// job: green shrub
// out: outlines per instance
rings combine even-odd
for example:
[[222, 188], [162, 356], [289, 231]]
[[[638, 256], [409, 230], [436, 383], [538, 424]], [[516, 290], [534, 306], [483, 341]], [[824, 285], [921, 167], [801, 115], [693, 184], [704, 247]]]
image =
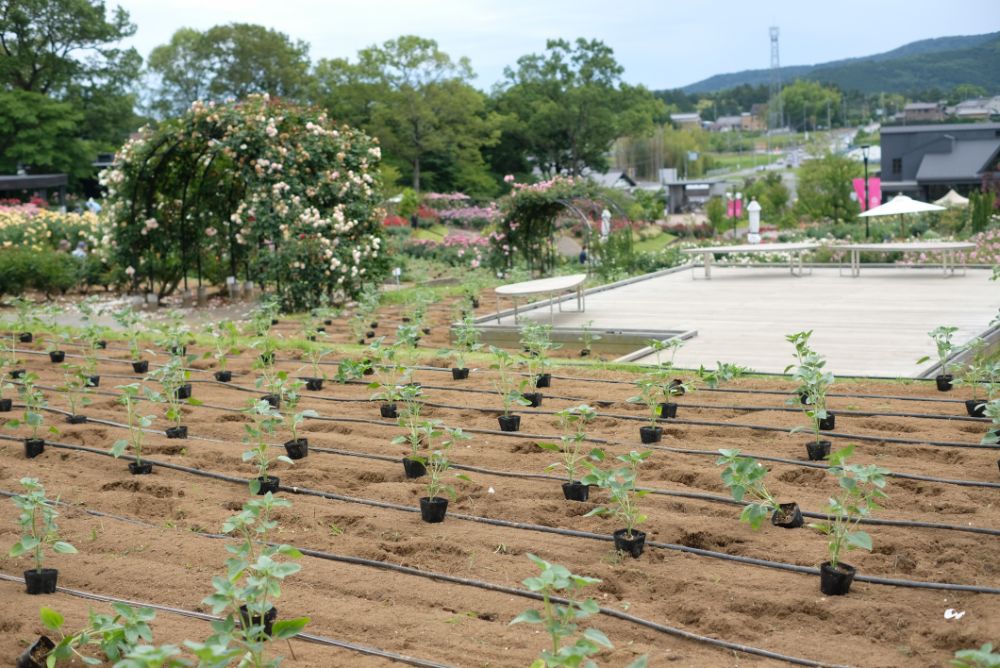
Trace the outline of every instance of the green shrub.
[[53, 251], [39, 251], [27, 249], [6, 249], [0, 253], [0, 294], [18, 295], [28, 290], [35, 290], [50, 295], [54, 293], [64, 293], [77, 285], [83, 276], [83, 264], [67, 254]]

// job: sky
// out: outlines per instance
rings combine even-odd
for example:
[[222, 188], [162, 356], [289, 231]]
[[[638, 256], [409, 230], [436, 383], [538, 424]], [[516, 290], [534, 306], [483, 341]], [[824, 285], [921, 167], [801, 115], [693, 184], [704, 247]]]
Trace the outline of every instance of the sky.
[[624, 70], [625, 81], [655, 89], [680, 87], [720, 73], [769, 67], [770, 59], [769, 26], [778, 26], [781, 65], [800, 65], [875, 54], [919, 39], [1000, 31], [1000, 2], [994, 0], [837, 0], [821, 3], [798, 0], [632, 0], [625, 2], [582, 0], [273, 0], [108, 0], [107, 5], [125, 7], [139, 30], [127, 43], [146, 57], [155, 46], [168, 42], [174, 31], [182, 26], [204, 30], [214, 25], [235, 22], [259, 23], [311, 44], [310, 58], [354, 58], [359, 49], [409, 33], [433, 39], [453, 58], [467, 56], [478, 76], [473, 84], [486, 91], [503, 78], [503, 69], [527, 53], [543, 53], [547, 38], [597, 38], [611, 47]]

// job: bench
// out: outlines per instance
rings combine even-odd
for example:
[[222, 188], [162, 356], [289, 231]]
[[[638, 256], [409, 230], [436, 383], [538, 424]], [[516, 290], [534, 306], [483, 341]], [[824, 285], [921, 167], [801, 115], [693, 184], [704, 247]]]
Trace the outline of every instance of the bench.
[[[585, 312], [585, 300], [582, 286], [587, 278], [587, 274], [574, 274], [571, 275], [540, 279], [504, 285], [496, 288], [495, 293], [497, 297], [497, 321], [500, 322], [500, 296], [510, 297], [514, 303], [514, 312], [515, 324], [518, 320], [518, 298], [534, 295], [543, 294], [549, 294], [550, 320], [551, 325], [554, 315], [553, 305], [556, 294], [575, 290], [577, 302], [576, 312]], [[563, 312], [562, 301], [559, 301], [559, 311]]]
[[711, 279], [711, 269], [715, 254], [728, 253], [789, 253], [789, 266], [791, 274], [797, 276], [803, 276], [802, 254], [818, 247], [816, 242], [801, 242], [794, 243], [741, 244], [743, 245], [702, 247], [682, 249], [682, 252], [688, 255], [702, 255], [705, 279]]
[[[942, 271], [945, 276], [955, 273], [955, 255], [956, 251], [971, 250], [976, 249], [976, 244], [969, 242], [946, 242], [923, 241], [917, 242], [856, 243], [836, 246], [837, 248], [850, 251], [850, 272], [852, 277], [858, 277], [860, 273], [860, 252], [940, 252], [942, 257]], [[840, 273], [843, 269], [843, 261], [841, 260]], [[965, 267], [964, 260], [962, 264], [964, 275]]]

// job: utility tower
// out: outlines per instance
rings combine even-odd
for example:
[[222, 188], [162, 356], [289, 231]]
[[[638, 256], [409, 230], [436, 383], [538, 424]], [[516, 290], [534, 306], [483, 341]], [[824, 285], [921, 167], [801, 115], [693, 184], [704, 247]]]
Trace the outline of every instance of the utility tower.
[[776, 25], [769, 28], [770, 40], [770, 69], [768, 115], [768, 129], [784, 127], [784, 120], [781, 96], [781, 83], [779, 49], [779, 29]]

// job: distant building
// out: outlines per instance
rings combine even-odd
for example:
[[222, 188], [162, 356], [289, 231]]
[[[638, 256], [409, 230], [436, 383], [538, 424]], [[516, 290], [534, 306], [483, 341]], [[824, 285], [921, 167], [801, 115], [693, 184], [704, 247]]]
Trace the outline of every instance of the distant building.
[[938, 103], [914, 102], [905, 105], [903, 111], [903, 118], [905, 123], [916, 123], [944, 121], [946, 117], [944, 105]]
[[964, 121], [987, 121], [996, 116], [1000, 116], [1000, 96], [995, 96], [991, 98], [975, 98], [963, 101], [947, 109], [947, 113], [952, 116], [957, 120]]
[[674, 113], [670, 115], [671, 122], [679, 128], [701, 127], [702, 123], [699, 113]]
[[882, 190], [886, 195], [901, 193], [926, 201], [938, 199], [952, 189], [963, 195], [980, 188], [984, 178], [1000, 178], [1000, 123], [960, 123], [950, 124], [899, 126], [882, 126], [880, 137]]

